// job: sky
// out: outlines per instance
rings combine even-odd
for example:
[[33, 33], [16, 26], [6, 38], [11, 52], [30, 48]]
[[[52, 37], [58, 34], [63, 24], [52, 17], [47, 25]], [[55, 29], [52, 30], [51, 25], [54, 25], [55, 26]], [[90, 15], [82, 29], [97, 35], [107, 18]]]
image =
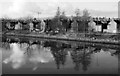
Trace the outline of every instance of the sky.
[[0, 17], [5, 17], [16, 18], [20, 17], [31, 16], [38, 17], [37, 11], [42, 13], [38, 16], [40, 17], [50, 17], [55, 15], [57, 7], [59, 6], [61, 9], [61, 11], [65, 11], [66, 13], [66, 15], [74, 15], [75, 9], [78, 9], [78, 7], [81, 11], [81, 13], [83, 9], [88, 9], [92, 17], [93, 16], [98, 16], [113, 17], [117, 17], [118, 15], [118, 1], [120, 0], [97, 0], [99, 1], [93, 0], [89, 0], [89, 3], [88, 0], [0, 0]]

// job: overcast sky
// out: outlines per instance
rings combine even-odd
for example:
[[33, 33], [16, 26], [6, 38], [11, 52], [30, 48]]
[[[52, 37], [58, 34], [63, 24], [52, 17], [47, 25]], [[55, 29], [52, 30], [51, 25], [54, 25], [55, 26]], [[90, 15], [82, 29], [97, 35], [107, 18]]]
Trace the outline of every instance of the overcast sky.
[[118, 1], [120, 0], [100, 0], [96, 2], [95, 0], [89, 0], [89, 2], [86, 0], [0, 0], [0, 17], [10, 17], [14, 18], [26, 16], [31, 15], [31, 16], [35, 16], [35, 17], [37, 16], [37, 12], [41, 12], [40, 17], [45, 17], [54, 16], [56, 12], [57, 7], [59, 6], [61, 9], [61, 11], [65, 11], [66, 13], [66, 15], [74, 15], [74, 13], [75, 9], [79, 8], [81, 11], [86, 8], [87, 9], [89, 10], [92, 16], [100, 16], [113, 17], [117, 17], [118, 11]]

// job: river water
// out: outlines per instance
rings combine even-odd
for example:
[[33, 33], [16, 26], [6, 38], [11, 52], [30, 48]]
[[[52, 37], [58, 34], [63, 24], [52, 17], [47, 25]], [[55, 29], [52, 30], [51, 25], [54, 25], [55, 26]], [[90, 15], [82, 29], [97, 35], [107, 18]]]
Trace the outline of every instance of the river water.
[[120, 52], [119, 47], [120, 46], [114, 45], [97, 44], [81, 42], [77, 42], [53, 40], [42, 39], [38, 38], [12, 37], [3, 37], [0, 49], [0, 53], [2, 54], [2, 59], [1, 57], [2, 63], [2, 73], [5, 74], [118, 74], [118, 67], [119, 69], [118, 63], [119, 59], [118, 56]]

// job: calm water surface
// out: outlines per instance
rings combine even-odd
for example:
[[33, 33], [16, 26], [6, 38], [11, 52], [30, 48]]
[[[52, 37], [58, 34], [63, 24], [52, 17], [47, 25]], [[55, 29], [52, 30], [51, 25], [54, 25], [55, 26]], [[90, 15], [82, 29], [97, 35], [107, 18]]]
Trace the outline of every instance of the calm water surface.
[[0, 53], [2, 53], [2, 70], [3, 74], [118, 74], [118, 57], [120, 50], [116, 46], [106, 45], [107, 46], [101, 45], [88, 44], [84, 43], [76, 42], [58, 41], [55, 41], [38, 39], [26, 38], [9, 37], [5, 37], [1, 39], [3, 40], [2, 45], [0, 49]]

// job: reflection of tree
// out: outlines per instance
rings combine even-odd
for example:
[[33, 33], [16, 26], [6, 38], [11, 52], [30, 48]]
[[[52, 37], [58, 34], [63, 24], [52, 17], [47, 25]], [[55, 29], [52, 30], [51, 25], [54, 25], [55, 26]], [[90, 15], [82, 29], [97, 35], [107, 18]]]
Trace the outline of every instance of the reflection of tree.
[[16, 43], [20, 42], [20, 39], [18, 38], [6, 38], [6, 42], [12, 43]]
[[30, 56], [32, 51], [34, 50], [32, 46], [36, 45], [38, 49], [42, 49], [40, 48], [44, 46], [43, 41], [34, 40], [33, 42], [33, 40], [29, 40], [28, 45], [27, 49], [26, 47], [26, 51], [25, 54], [26, 52], [28, 56]]
[[10, 44], [6, 42], [4, 42], [3, 44], [2, 42], [2, 47], [0, 48], [3, 48], [7, 50], [8, 49], [10, 49]]
[[78, 71], [80, 66], [81, 59], [80, 56], [81, 56], [79, 51], [75, 50], [73, 50], [71, 54], [73, 61], [75, 64], [75, 68], [74, 69]]
[[80, 66], [81, 58], [81, 52], [83, 51], [78, 51], [81, 49], [77, 50], [76, 49], [71, 52], [72, 59], [75, 64], [75, 68], [74, 69], [78, 71]]
[[85, 71], [86, 71], [88, 66], [89, 66], [91, 60], [90, 56], [92, 52], [93, 53], [94, 52], [90, 50], [90, 52], [88, 48], [78, 46], [80, 47], [76, 49], [71, 52], [71, 54], [73, 61], [75, 64], [75, 70], [77, 70], [78, 71], [80, 67], [80, 63], [84, 66], [81, 68]]
[[51, 49], [53, 56], [54, 56], [57, 67], [57, 69], [60, 69], [60, 65], [65, 65], [66, 59], [67, 51], [63, 50], [65, 49], [63, 48], [61, 43], [53, 43], [56, 45], [52, 45]]
[[27, 38], [18, 38], [20, 39], [20, 43], [28, 43], [29, 45], [29, 39]]
[[93, 50], [94, 52], [95, 53], [100, 52], [101, 48], [102, 47], [97, 47]]
[[119, 56], [120, 54], [120, 50], [117, 50], [113, 53], [111, 53], [112, 56], [116, 55], [114, 56]]
[[83, 70], [86, 71], [87, 71], [87, 67], [88, 67], [91, 61], [90, 60], [91, 58], [90, 57], [91, 53], [86, 53], [86, 50], [84, 50], [82, 58], [82, 62], [81, 62], [83, 66]]
[[52, 52], [56, 62], [57, 68], [58, 69], [59, 69], [61, 64], [64, 65], [66, 60], [66, 56], [65, 51], [61, 50], [60, 50], [56, 52], [54, 52], [56, 51]]
[[4, 36], [2, 36], [2, 42], [7, 42], [7, 38]]

